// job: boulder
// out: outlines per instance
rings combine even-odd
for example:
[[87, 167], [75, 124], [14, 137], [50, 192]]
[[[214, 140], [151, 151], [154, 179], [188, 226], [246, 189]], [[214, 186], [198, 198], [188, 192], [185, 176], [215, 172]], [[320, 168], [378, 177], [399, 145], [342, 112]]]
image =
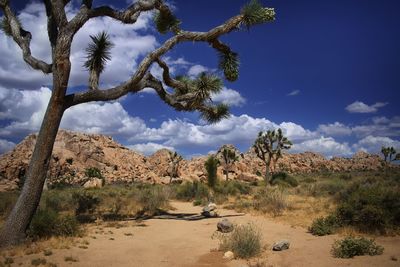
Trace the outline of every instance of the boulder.
[[218, 222], [217, 226], [217, 230], [223, 233], [227, 233], [232, 232], [234, 227], [233, 223], [228, 220], [229, 219], [224, 218], [224, 219]]
[[279, 241], [274, 243], [272, 249], [275, 251], [280, 251], [284, 250], [289, 249], [290, 243], [288, 240], [281, 240]]
[[90, 188], [101, 188], [103, 185], [103, 181], [101, 179], [97, 178], [93, 178], [84, 183], [83, 187], [87, 189]]
[[216, 212], [217, 207], [215, 203], [210, 202], [208, 205], [203, 208], [202, 213], [203, 216], [211, 218], [212, 217], [218, 217], [218, 215], [217, 210]]
[[234, 259], [234, 253], [232, 251], [228, 251], [224, 253], [223, 259], [232, 260]]

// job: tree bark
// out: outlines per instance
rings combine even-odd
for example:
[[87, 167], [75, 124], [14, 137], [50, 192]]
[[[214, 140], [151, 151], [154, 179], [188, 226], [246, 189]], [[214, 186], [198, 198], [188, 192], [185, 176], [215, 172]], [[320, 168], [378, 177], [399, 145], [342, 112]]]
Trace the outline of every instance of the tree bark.
[[39, 204], [52, 154], [54, 144], [63, 114], [66, 109], [65, 96], [68, 84], [71, 66], [69, 58], [69, 52], [70, 44], [66, 43], [66, 47], [61, 45], [57, 51], [54, 50], [53, 59], [56, 59], [53, 68], [53, 88], [51, 97], [38, 134], [35, 147], [30, 162], [26, 176], [25, 182], [17, 201], [0, 232], [0, 247], [5, 247], [15, 245], [23, 242], [26, 236], [26, 232]]
[[26, 231], [36, 210], [39, 203], [45, 181], [54, 143], [60, 123], [64, 110], [64, 106], [57, 101], [53, 95], [48, 105], [40, 131], [37, 137], [35, 148], [30, 162], [25, 182], [19, 197], [11, 213], [8, 217], [0, 233], [0, 246], [9, 246], [23, 242], [26, 236]]

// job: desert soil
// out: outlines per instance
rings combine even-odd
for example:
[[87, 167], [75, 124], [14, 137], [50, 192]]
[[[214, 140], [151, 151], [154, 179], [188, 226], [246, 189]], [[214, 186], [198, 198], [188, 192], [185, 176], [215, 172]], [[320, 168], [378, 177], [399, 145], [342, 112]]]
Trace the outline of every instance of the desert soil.
[[[193, 266], [197, 267], [210, 266], [221, 266], [232, 267], [247, 266], [247, 262], [243, 260], [236, 260], [230, 261], [222, 259], [222, 252], [215, 252], [218, 247], [218, 240], [210, 239], [216, 228], [219, 218], [194, 221], [153, 219], [143, 221], [140, 225], [136, 222], [129, 222], [119, 229], [106, 224], [98, 225], [89, 227], [87, 236], [78, 239], [76, 243], [68, 249], [52, 249], [53, 254], [45, 257], [42, 252], [38, 254], [15, 256], [13, 266], [31, 266], [31, 259], [44, 258], [49, 262], [55, 263], [59, 266], [77, 266], [88, 267], [105, 266], [109, 267], [116, 266]], [[334, 235], [322, 237], [316, 237], [308, 233], [306, 229], [301, 227], [295, 227], [257, 215], [246, 214], [242, 216], [233, 216], [228, 219], [237, 224], [254, 223], [261, 229], [266, 250], [256, 259], [251, 262], [262, 262], [267, 266], [400, 266], [400, 236], [376, 238], [376, 242], [386, 248], [381, 256], [361, 256], [350, 259], [335, 259], [330, 254], [331, 244], [341, 236]], [[191, 203], [173, 202], [173, 213], [200, 213], [201, 207], [194, 207]], [[271, 250], [272, 243], [281, 239], [288, 239], [291, 243], [290, 249], [282, 252], [275, 252]], [[235, 211], [220, 209], [219, 214], [223, 216], [237, 214]], [[78, 262], [66, 262], [65, 257], [73, 256]]]

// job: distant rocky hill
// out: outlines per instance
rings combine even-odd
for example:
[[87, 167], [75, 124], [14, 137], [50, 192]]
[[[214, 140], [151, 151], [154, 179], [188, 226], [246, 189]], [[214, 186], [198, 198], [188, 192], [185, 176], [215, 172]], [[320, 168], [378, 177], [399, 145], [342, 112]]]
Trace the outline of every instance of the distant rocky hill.
[[[86, 180], [85, 169], [95, 167], [101, 171], [107, 183], [141, 181], [151, 183], [167, 183], [171, 180], [168, 175], [169, 160], [169, 151], [165, 149], [158, 151], [148, 158], [119, 144], [110, 137], [96, 134], [86, 134], [64, 130], [60, 130], [57, 136], [51, 161], [48, 177], [49, 183], [65, 178], [72, 183], [79, 184]], [[326, 159], [322, 155], [310, 152], [296, 154], [285, 154], [278, 163], [277, 170], [285, 171], [291, 173], [303, 172], [338, 171], [361, 171], [378, 170], [384, 168], [385, 164], [380, 156], [359, 152], [351, 158], [338, 158]], [[24, 177], [36, 140], [36, 135], [29, 135], [11, 151], [0, 156], [0, 191], [13, 189], [17, 187], [17, 182]], [[260, 173], [265, 173], [265, 167], [252, 151], [243, 154], [231, 145], [225, 145], [235, 150], [239, 159], [229, 173], [229, 178], [249, 181], [260, 179]], [[204, 156], [187, 160], [183, 160], [180, 165], [178, 173], [180, 178], [177, 180], [205, 180], [204, 162], [208, 156]], [[224, 177], [220, 166], [218, 170], [220, 178]], [[219, 156], [221, 148], [216, 155]]]

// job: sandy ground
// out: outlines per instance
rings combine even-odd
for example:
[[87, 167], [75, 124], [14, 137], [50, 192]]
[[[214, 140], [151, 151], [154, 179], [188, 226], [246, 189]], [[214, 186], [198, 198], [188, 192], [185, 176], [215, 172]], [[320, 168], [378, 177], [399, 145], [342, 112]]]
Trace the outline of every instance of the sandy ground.
[[[100, 266], [189, 266], [193, 267], [214, 266], [239, 267], [248, 266], [246, 261], [240, 260], [229, 261], [222, 259], [222, 252], [215, 252], [219, 242], [210, 238], [216, 229], [216, 224], [221, 219], [207, 219], [195, 221], [169, 220], [152, 219], [143, 222], [140, 226], [135, 222], [130, 222], [121, 228], [103, 226], [90, 226], [88, 235], [81, 239], [78, 239], [76, 244], [69, 249], [52, 249], [52, 255], [44, 257], [43, 252], [37, 254], [14, 256], [14, 263], [10, 266], [31, 266], [32, 259], [45, 258], [47, 262], [55, 263], [59, 266], [95, 267]], [[331, 244], [340, 237], [336, 235], [321, 237], [312, 236], [302, 227], [294, 227], [259, 216], [247, 214], [243, 216], [228, 217], [233, 223], [245, 223], [252, 222], [261, 228], [266, 249], [258, 258], [251, 261], [263, 263], [267, 266], [365, 266], [400, 266], [400, 237], [381, 237], [376, 239], [377, 243], [383, 245], [385, 249], [383, 255], [377, 256], [363, 256], [350, 259], [335, 259], [330, 255]], [[178, 213], [183, 212], [188, 213], [201, 212], [201, 207], [195, 207], [190, 203], [173, 202], [172, 205], [177, 209], [172, 212]], [[288, 239], [291, 243], [290, 249], [282, 252], [273, 252], [270, 248], [272, 243], [281, 239]], [[235, 211], [225, 210], [219, 210], [220, 215], [235, 215]], [[77, 260], [77, 262], [64, 261], [66, 256]]]

